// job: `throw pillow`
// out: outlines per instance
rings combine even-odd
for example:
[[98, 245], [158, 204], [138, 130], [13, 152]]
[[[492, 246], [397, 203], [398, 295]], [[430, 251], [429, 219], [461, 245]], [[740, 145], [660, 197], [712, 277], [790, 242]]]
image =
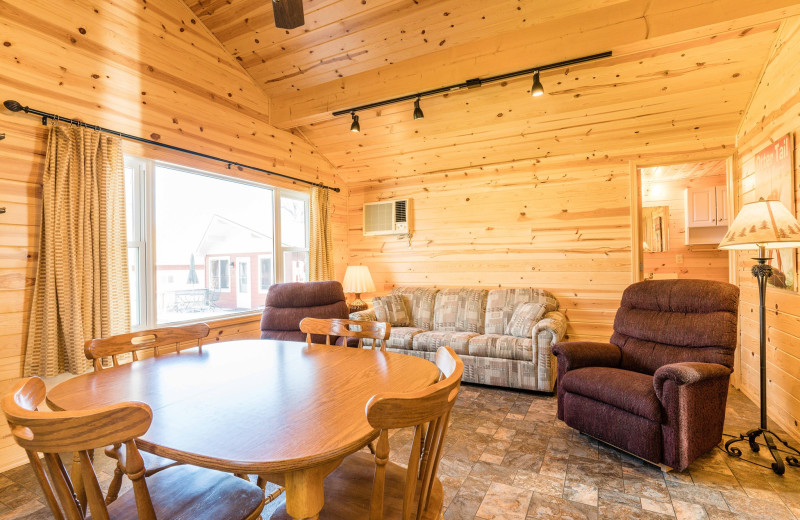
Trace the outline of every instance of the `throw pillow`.
[[545, 304], [530, 302], [521, 304], [517, 306], [513, 313], [511, 318], [506, 327], [505, 333], [512, 336], [526, 338], [530, 338], [535, 324], [541, 319], [545, 312]]
[[391, 326], [404, 327], [410, 326], [410, 317], [403, 298], [399, 295], [395, 294], [373, 298], [373, 305], [377, 321], [388, 322]]

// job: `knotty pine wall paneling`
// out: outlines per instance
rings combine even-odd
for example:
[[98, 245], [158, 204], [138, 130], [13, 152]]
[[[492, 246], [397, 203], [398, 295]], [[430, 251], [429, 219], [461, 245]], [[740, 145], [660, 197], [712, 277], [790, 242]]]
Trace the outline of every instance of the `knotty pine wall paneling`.
[[[363, 263], [369, 267], [379, 292], [388, 292], [392, 287], [404, 285], [448, 287], [534, 287], [547, 289], [556, 296], [569, 319], [568, 330], [569, 340], [608, 341], [622, 292], [631, 282], [630, 175], [629, 161], [637, 160], [636, 156], [610, 154], [608, 158], [587, 157], [531, 160], [496, 168], [454, 168], [446, 172], [349, 186], [349, 263]], [[362, 230], [362, 203], [398, 198], [412, 198], [412, 241], [395, 237], [364, 237]]]
[[[739, 199], [737, 209], [743, 204], [757, 200], [751, 164], [756, 153], [772, 142], [789, 133], [794, 135], [794, 180], [795, 200], [800, 202], [800, 155], [797, 143], [800, 136], [800, 67], [796, 66], [800, 58], [800, 19], [794, 18], [783, 23], [774, 51], [769, 60], [759, 85], [744, 116], [737, 135]], [[768, 288], [766, 297], [767, 315], [767, 383], [769, 417], [792, 434], [795, 439], [800, 439], [800, 294], [787, 290]], [[760, 391], [759, 374], [760, 354], [759, 349], [758, 288], [750, 272], [752, 252], [742, 252], [737, 255], [737, 269], [741, 291], [740, 322], [742, 391], [757, 403]], [[799, 204], [792, 210], [797, 216]], [[753, 425], [757, 424], [758, 418], [753, 416]]]
[[[0, 2], [0, 99], [16, 99], [23, 105], [175, 145], [326, 184], [345, 187], [332, 166], [302, 137], [269, 126], [269, 100], [181, 0], [115, 2], [110, 0], [58, 2], [43, 0], [4, 0]], [[38, 118], [0, 108], [0, 131], [7, 135], [0, 143], [0, 203], [8, 212], [0, 215], [0, 380], [3, 391], [10, 386], [10, 379], [20, 377], [36, 265], [41, 204], [41, 180], [47, 133]], [[228, 170], [222, 165], [186, 155], [125, 142], [125, 152], [304, 191], [309, 187], [248, 171]], [[344, 192], [332, 196], [335, 254], [338, 278], [343, 276], [346, 252], [346, 201]], [[13, 446], [4, 421], [0, 429], [0, 470], [21, 461], [25, 456]], [[248, 325], [214, 327], [215, 339], [258, 337], [258, 316]]]

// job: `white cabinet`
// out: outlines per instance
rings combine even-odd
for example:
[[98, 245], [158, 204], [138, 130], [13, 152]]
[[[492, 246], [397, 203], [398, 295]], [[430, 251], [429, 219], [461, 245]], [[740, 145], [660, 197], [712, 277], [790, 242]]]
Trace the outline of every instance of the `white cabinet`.
[[686, 245], [699, 244], [718, 244], [727, 232], [728, 222], [726, 186], [713, 186], [701, 188], [686, 188], [685, 193], [686, 225], [685, 241]]
[[687, 217], [687, 227], [701, 227], [716, 226], [716, 188], [712, 186], [710, 187], [694, 189], [690, 188], [686, 189], [687, 205], [686, 209]]
[[729, 224], [728, 220], [727, 201], [727, 194], [725, 186], [715, 186], [716, 204], [716, 211], [717, 219], [716, 226], [723, 226], [727, 227]]

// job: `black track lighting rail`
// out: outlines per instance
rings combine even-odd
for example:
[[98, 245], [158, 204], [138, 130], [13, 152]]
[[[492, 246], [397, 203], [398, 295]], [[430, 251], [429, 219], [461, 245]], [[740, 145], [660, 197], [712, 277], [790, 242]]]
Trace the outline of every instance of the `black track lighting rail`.
[[613, 52], [609, 51], [600, 53], [535, 67], [484, 78], [473, 78], [461, 83], [424, 91], [350, 108], [336, 111], [331, 114], [335, 117], [380, 107], [424, 97], [428, 97], [464, 89], [468, 89], [480, 87], [486, 84], [517, 77], [530, 75], [536, 72], [540, 72], [598, 60], [611, 57]]
[[340, 188], [326, 185], [252, 166], [191, 150], [128, 134], [94, 125], [78, 120], [70, 119], [24, 106], [14, 100], [6, 100], [3, 104], [5, 108], [13, 112], [21, 112], [41, 116], [43, 124], [47, 124], [48, 119], [59, 122], [92, 129], [117, 136], [121, 138], [156, 146], [227, 164], [228, 169], [234, 166], [251, 170], [309, 185], [336, 192], [340, 192]]

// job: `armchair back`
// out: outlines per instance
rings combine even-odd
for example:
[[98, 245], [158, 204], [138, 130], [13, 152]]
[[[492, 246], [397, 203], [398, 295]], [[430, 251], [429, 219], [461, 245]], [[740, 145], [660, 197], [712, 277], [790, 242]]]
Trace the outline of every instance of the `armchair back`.
[[[321, 281], [317, 282], [289, 283], [274, 284], [269, 288], [261, 321], [261, 338], [296, 341], [306, 341], [306, 334], [300, 331], [300, 322], [306, 317], [347, 319], [349, 311], [341, 283], [337, 281]], [[325, 335], [313, 334], [311, 338], [314, 343], [325, 343], [326, 339]], [[339, 338], [331, 339], [335, 342]]]
[[705, 280], [679, 279], [646, 281], [630, 285], [623, 293], [621, 304], [615, 318], [611, 342], [619, 347], [622, 352], [620, 368], [651, 375], [663, 365], [681, 362], [704, 362], [720, 364], [732, 369], [737, 337], [737, 317], [739, 297], [739, 288], [729, 283]]

